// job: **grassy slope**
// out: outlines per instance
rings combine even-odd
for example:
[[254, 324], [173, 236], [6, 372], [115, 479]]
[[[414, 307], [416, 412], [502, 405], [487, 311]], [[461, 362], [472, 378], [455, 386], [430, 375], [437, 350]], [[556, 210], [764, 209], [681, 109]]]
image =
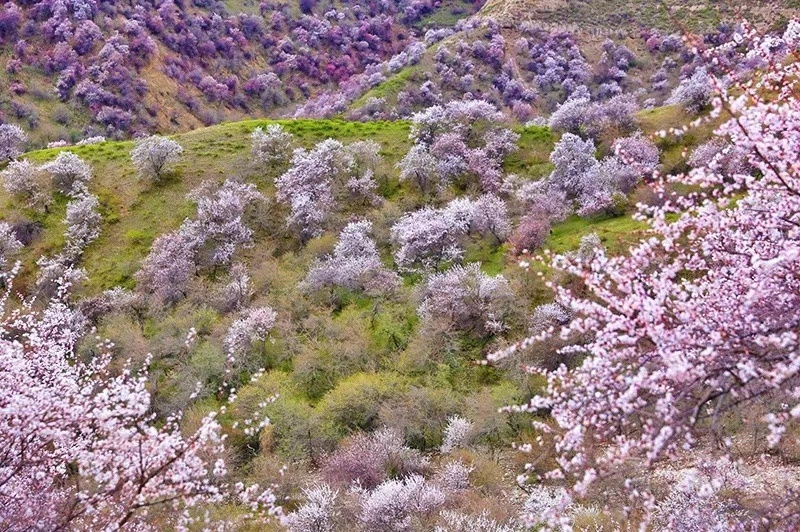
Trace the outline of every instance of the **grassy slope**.
[[[133, 287], [133, 276], [155, 237], [179, 226], [183, 219], [193, 214], [195, 208], [186, 198], [187, 193], [205, 180], [221, 180], [234, 176], [254, 181], [267, 195], [271, 194], [269, 183], [249, 161], [249, 135], [255, 128], [273, 122], [268, 120], [250, 120], [217, 125], [173, 136], [185, 148], [184, 156], [174, 175], [153, 187], [148, 187], [138, 180], [129, 159], [132, 142], [108, 142], [95, 145], [68, 148], [93, 165], [95, 176], [90, 189], [101, 198], [104, 222], [101, 237], [87, 249], [83, 262], [90, 276], [89, 286], [94, 291], [117, 285]], [[409, 124], [403, 121], [362, 123], [336, 120], [279, 120], [306, 148], [329, 137], [346, 143], [370, 138], [381, 144], [386, 163], [384, 171], [394, 179], [396, 175], [393, 166], [409, 148]], [[33, 217], [44, 225], [44, 234], [25, 250], [23, 261], [26, 266], [21, 281], [29, 279], [35, 257], [56, 253], [63, 244], [63, 220], [66, 198], [59, 197], [48, 215], [19, 211], [10, 199], [0, 192], [0, 208], [4, 218], [12, 220], [20, 216]], [[555, 227], [549, 245], [555, 251], [564, 251], [576, 246], [581, 236], [595, 230], [618, 249], [631, 240], [629, 232], [642, 226], [627, 218], [588, 221], [575, 217]], [[550, 170], [549, 156], [555, 137], [545, 128], [518, 128], [521, 149], [507, 159], [505, 170], [535, 180], [547, 175]], [[683, 112], [673, 106], [642, 112], [640, 117], [644, 131], [648, 133], [688, 120]], [[686, 145], [693, 145], [705, 131], [687, 136], [679, 142], [662, 141], [666, 169], [679, 169], [681, 157]], [[504, 269], [506, 260], [501, 248], [486, 250], [472, 250], [468, 258], [485, 261], [487, 270], [496, 273]], [[62, 149], [46, 149], [27, 153], [26, 157], [38, 163], [53, 159]], [[408, 207], [401, 189], [400, 197], [392, 198], [384, 212], [391, 212], [395, 203], [399, 209]]]
[[[237, 253], [236, 260], [247, 263], [255, 294], [251, 306], [269, 305], [278, 311], [281, 320], [271, 342], [265, 342], [259, 363], [270, 370], [264, 382], [242, 387], [242, 397], [262, 398], [280, 391], [279, 411], [270, 413], [282, 464], [304, 455], [303, 440], [312, 433], [330, 443], [347, 433], [345, 422], [329, 420], [334, 403], [355, 394], [359, 381], [386, 387], [414, 408], [449, 408], [490, 424], [497, 407], [517, 403], [542, 384], [536, 378], [523, 382], [500, 369], [474, 364], [499, 344], [459, 336], [442, 338], [421, 334], [413, 285], [420, 277], [409, 276], [396, 296], [376, 299], [341, 291], [311, 297], [298, 293], [297, 286], [314, 257], [331, 250], [337, 234], [334, 229], [300, 249], [285, 244], [275, 230], [283, 225], [283, 213], [268, 207], [257, 224], [255, 246]], [[175, 176], [150, 189], [138, 181], [129, 161], [130, 142], [111, 142], [72, 149], [92, 164], [96, 173], [90, 189], [102, 198], [104, 220], [101, 237], [88, 248], [81, 264], [89, 271], [89, 293], [120, 284], [133, 287], [133, 276], [155, 237], [176, 227], [195, 211], [185, 194], [204, 180], [240, 176], [256, 183], [268, 197], [274, 197], [269, 180], [249, 163], [249, 132], [268, 121], [254, 120], [219, 125], [175, 136], [186, 151]], [[145, 353], [154, 353], [151, 368], [156, 406], [161, 411], [188, 407], [180, 402], [185, 384], [212, 379], [225, 360], [219, 345], [235, 314], [217, 313], [208, 299], [213, 291], [200, 287], [197, 293], [169, 310], [148, 313], [140, 324], [130, 317], [113, 316], [99, 325], [97, 335], [112, 339], [125, 359], [144, 360]], [[386, 163], [379, 173], [389, 174], [388, 198], [382, 207], [366, 213], [373, 221], [379, 242], [387, 242], [389, 226], [402, 212], [416, 207], [414, 194], [397, 185], [393, 164], [409, 150], [408, 122], [355, 123], [333, 120], [281, 121], [306, 147], [331, 136], [344, 142], [370, 138], [380, 143]], [[612, 252], [621, 252], [641, 235], [642, 225], [626, 216], [612, 219], [590, 220], [573, 217], [555, 227], [547, 244], [555, 253], [574, 249], [584, 234], [596, 231]], [[483, 262], [485, 272], [507, 275], [526, 308], [552, 299], [552, 294], [534, 274], [521, 271], [504, 247], [478, 240], [468, 246], [466, 260]], [[546, 128], [520, 128], [520, 150], [506, 161], [506, 170], [537, 180], [550, 171], [548, 158], [556, 137]], [[42, 253], [56, 253], [62, 245], [65, 198], [60, 198], [50, 214], [41, 218], [45, 231], [25, 253], [26, 272], [18, 286], [32, 278], [32, 261]], [[527, 441], [530, 425], [507, 423], [497, 430], [495, 445], [503, 447], [511, 441]], [[424, 441], [413, 441], [429, 448], [437, 443], [442, 427], [427, 415], [409, 424], [425, 428]], [[642, 117], [647, 130], [662, 128], [662, 122], [682, 119], [679, 111], [667, 109]], [[203, 346], [186, 355], [182, 348], [189, 327], [196, 327]], [[216, 406], [213, 396], [189, 406], [189, 422]], [[0, 191], [0, 218], [22, 214]], [[27, 153], [28, 158], [40, 162], [56, 157], [57, 149]], [[512, 325], [514, 338], [525, 332], [525, 317]], [[386, 245], [381, 250], [387, 263], [392, 260]], [[517, 473], [523, 465], [514, 463], [508, 471]], [[236, 417], [224, 418], [226, 425]]]
[[[271, 122], [264, 120], [249, 120], [204, 128], [173, 137], [184, 147], [184, 156], [174, 175], [156, 186], [149, 188], [139, 181], [128, 158], [133, 142], [109, 142], [89, 146], [66, 148], [82, 157], [93, 166], [95, 176], [90, 189], [101, 198], [104, 222], [101, 237], [87, 249], [84, 264], [90, 276], [90, 286], [100, 289], [120, 284], [130, 287], [132, 276], [156, 236], [177, 227], [185, 217], [192, 215], [194, 208], [186, 198], [187, 193], [205, 180], [220, 180], [234, 176], [259, 178], [249, 162], [249, 134], [257, 127]], [[393, 162], [408, 149], [408, 124], [404, 122], [382, 123], [360, 123], [322, 120], [280, 121], [306, 147], [331, 136], [345, 142], [366, 139], [375, 140], [383, 146], [386, 160]], [[44, 225], [45, 235], [26, 251], [24, 262], [29, 266], [35, 256], [56, 252], [63, 243], [61, 237], [65, 198], [58, 198], [55, 207], [49, 215], [38, 218]], [[38, 163], [53, 159], [61, 149], [46, 149], [28, 153], [26, 157]], [[4, 195], [0, 201], [6, 214], [15, 211]]]

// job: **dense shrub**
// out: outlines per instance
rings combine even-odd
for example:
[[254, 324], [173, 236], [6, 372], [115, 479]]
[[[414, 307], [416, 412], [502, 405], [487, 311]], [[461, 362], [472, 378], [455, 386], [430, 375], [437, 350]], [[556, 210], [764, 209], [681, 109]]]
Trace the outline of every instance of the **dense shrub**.
[[358, 430], [374, 430], [379, 420], [379, 411], [382, 404], [402, 393], [402, 384], [396, 377], [379, 374], [370, 374], [360, 373], [340, 381], [337, 386], [325, 395], [318, 405], [317, 410], [328, 434], [335, 439]]

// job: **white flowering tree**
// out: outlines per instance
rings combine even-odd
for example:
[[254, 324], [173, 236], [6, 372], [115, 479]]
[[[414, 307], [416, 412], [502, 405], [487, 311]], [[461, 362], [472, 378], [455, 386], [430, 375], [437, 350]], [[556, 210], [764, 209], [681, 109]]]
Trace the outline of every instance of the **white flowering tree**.
[[413, 270], [419, 267], [428, 268], [434, 267], [443, 262], [458, 260], [463, 256], [462, 237], [468, 233], [471, 220], [455, 216], [453, 212], [426, 207], [417, 211], [407, 213], [393, 225], [391, 232], [392, 240], [395, 245], [394, 259], [398, 267], [407, 270]]
[[299, 232], [303, 241], [321, 234], [323, 225], [335, 206], [334, 179], [350, 171], [354, 162], [340, 141], [327, 139], [310, 151], [299, 149], [294, 152], [291, 168], [276, 180], [277, 196], [278, 201], [289, 205], [291, 211], [286, 224]]
[[373, 225], [368, 221], [356, 221], [347, 225], [341, 233], [333, 254], [315, 262], [311, 267], [301, 286], [308, 290], [317, 290], [327, 287], [337, 286], [353, 290], [361, 290], [371, 293], [380, 293], [393, 289], [399, 282], [398, 276], [383, 265], [375, 243], [369, 235]]
[[84, 194], [70, 201], [67, 205], [65, 223], [67, 227], [65, 234], [68, 248], [73, 254], [80, 255], [85, 247], [100, 236], [101, 216], [99, 212], [99, 201], [97, 197], [91, 194]]
[[154, 242], [148, 255], [143, 261], [140, 269], [136, 275], [138, 289], [147, 294], [152, 294], [158, 300], [164, 303], [171, 303], [185, 297], [191, 278], [195, 275], [197, 268], [195, 257], [198, 247], [198, 243], [195, 233], [191, 227], [184, 226], [177, 230], [158, 237]]
[[5, 222], [0, 222], [0, 276], [2, 276], [9, 267], [13, 264], [12, 262], [22, 248], [22, 244], [18, 239], [10, 225]]
[[228, 179], [220, 185], [209, 182], [205, 182], [187, 196], [197, 204], [197, 218], [192, 222], [186, 224], [195, 234], [199, 244], [200, 262], [215, 265], [228, 265], [237, 247], [251, 245], [253, 231], [245, 224], [244, 217], [248, 208], [252, 205], [264, 199], [253, 184]]
[[92, 179], [92, 170], [89, 164], [72, 152], [68, 151], [61, 151], [53, 161], [44, 164], [41, 168], [52, 176], [53, 183], [57, 190], [65, 194], [77, 197], [83, 194], [89, 181]]
[[232, 323], [225, 337], [224, 343], [228, 353], [235, 356], [244, 354], [257, 343], [265, 341], [275, 324], [277, 317], [276, 312], [269, 307], [256, 307], [245, 310], [240, 317]]
[[29, 137], [18, 125], [12, 124], [0, 124], [0, 162], [4, 162], [18, 158], [23, 152], [23, 148]]
[[43, 170], [27, 160], [12, 160], [0, 174], [4, 189], [10, 194], [30, 208], [45, 208], [50, 202], [49, 190]]
[[458, 265], [444, 272], [432, 275], [425, 284], [422, 293], [422, 301], [417, 311], [424, 323], [430, 325], [440, 325], [446, 329], [460, 331], [479, 336], [485, 336], [499, 333], [506, 329], [513, 305], [514, 295], [507, 280], [502, 276], [491, 277], [482, 272], [479, 263], [471, 263], [464, 266]]
[[259, 127], [254, 130], [251, 135], [251, 153], [253, 158], [258, 164], [271, 165], [283, 165], [289, 162], [294, 148], [295, 141], [295, 137], [287, 131], [279, 124], [269, 124], [265, 128]]
[[131, 160], [141, 179], [148, 182], [157, 182], [179, 161], [184, 149], [175, 140], [160, 136], [154, 135], [137, 140], [131, 154]]

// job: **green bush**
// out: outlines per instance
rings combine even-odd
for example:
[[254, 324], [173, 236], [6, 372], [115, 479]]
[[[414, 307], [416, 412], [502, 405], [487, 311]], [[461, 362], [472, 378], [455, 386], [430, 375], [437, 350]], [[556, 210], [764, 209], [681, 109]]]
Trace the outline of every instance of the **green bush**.
[[329, 390], [333, 388], [340, 379], [358, 372], [371, 372], [377, 369], [376, 354], [370, 347], [368, 332], [369, 322], [358, 312], [347, 310], [334, 320], [326, 316], [315, 318], [309, 318], [306, 323], [311, 338], [299, 348], [294, 360], [294, 378], [310, 399], [318, 399]]
[[271, 371], [241, 390], [234, 404], [234, 416], [241, 424], [247, 419], [256, 420], [265, 416], [269, 418], [270, 424], [264, 431], [269, 435], [261, 439], [261, 443], [269, 446], [269, 450], [277, 452], [284, 458], [293, 460], [308, 459], [314, 461], [321, 450], [321, 439], [318, 419], [312, 407], [300, 397], [297, 387], [293, 382], [289, 374], [281, 371]]
[[402, 434], [406, 443], [411, 447], [423, 450], [432, 450], [441, 444], [448, 417], [462, 411], [462, 402], [460, 397], [450, 389], [412, 386], [407, 392], [386, 402], [380, 409], [379, 414], [380, 422]]
[[374, 374], [358, 373], [342, 381], [332, 390], [326, 394], [317, 406], [317, 412], [323, 425], [326, 436], [332, 440], [336, 440], [356, 430], [373, 430], [379, 427], [379, 413], [382, 405], [402, 395], [404, 387], [404, 382], [394, 375], [384, 374]]

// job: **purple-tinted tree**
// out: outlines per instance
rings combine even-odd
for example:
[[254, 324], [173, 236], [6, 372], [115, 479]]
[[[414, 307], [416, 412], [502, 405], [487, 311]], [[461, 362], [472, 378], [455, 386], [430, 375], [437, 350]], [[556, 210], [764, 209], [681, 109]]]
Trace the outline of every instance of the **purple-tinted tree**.
[[511, 227], [505, 202], [496, 196], [491, 194], [480, 196], [472, 205], [471, 230], [481, 234], [490, 234], [499, 242], [505, 241], [511, 232]]
[[643, 136], [640, 131], [636, 134], [616, 140], [612, 147], [617, 158], [630, 167], [629, 179], [615, 179], [616, 188], [624, 193], [630, 192], [641, 177], [652, 176], [658, 167], [660, 162], [659, 150], [651, 140]]
[[546, 241], [549, 237], [551, 232], [551, 222], [545, 213], [538, 211], [534, 211], [523, 216], [510, 239], [513, 251], [517, 254], [531, 253], [543, 246]]
[[705, 166], [714, 169], [725, 176], [748, 175], [753, 172], [753, 168], [748, 159], [748, 154], [742, 149], [717, 138], [709, 140], [695, 148], [688, 160], [689, 166], [693, 168], [700, 168]]
[[291, 168], [276, 180], [277, 196], [278, 201], [289, 205], [291, 211], [287, 222], [288, 226], [298, 231], [303, 242], [322, 233], [323, 225], [336, 204], [335, 198], [334, 181], [350, 175], [354, 165], [353, 158], [341, 143], [332, 139], [328, 139], [318, 144], [311, 152], [298, 148], [293, 155]]
[[400, 171], [400, 179], [406, 181], [411, 181], [421, 191], [423, 195], [427, 195], [431, 193], [435, 187], [440, 189], [447, 185], [447, 181], [442, 179], [439, 173], [439, 165], [441, 161], [432, 155], [426, 146], [419, 144], [414, 144], [403, 159], [396, 164]]
[[680, 83], [673, 91], [666, 103], [670, 104], [681, 105], [690, 111], [697, 112], [709, 105], [713, 93], [713, 89], [709, 75], [704, 67], [698, 67], [690, 77], [682, 79]]
[[550, 128], [554, 130], [572, 133], [577, 135], [581, 133], [588, 116], [588, 111], [591, 104], [589, 98], [575, 97], [567, 100], [554, 111], [550, 117], [548, 124]]
[[503, 122], [504, 118], [501, 112], [492, 104], [484, 100], [459, 100], [447, 103], [444, 108], [443, 127], [451, 127], [469, 142], [473, 140], [473, 135], [476, 131], [476, 126], [481, 123], [494, 124]]
[[207, 181], [189, 194], [188, 198], [197, 204], [197, 219], [189, 224], [199, 240], [198, 251], [198, 263], [215, 266], [229, 264], [238, 246], [248, 246], [252, 240], [252, 231], [244, 222], [243, 218], [249, 206], [264, 199], [253, 184], [243, 183], [228, 179], [221, 186]]
[[538, 181], [526, 181], [515, 190], [515, 195], [522, 203], [527, 210], [528, 214], [534, 214], [539, 217], [546, 219], [553, 223], [563, 222], [570, 213], [571, 208], [564, 191], [555, 187], [551, 187], [547, 179]]
[[189, 282], [198, 269], [195, 260], [198, 245], [197, 238], [192, 227], [185, 225], [176, 231], [158, 237], [154, 242], [150, 252], [143, 262], [140, 270], [136, 275], [138, 289], [144, 293], [151, 294], [161, 303], [172, 303], [185, 297]]
[[369, 236], [373, 225], [368, 221], [359, 221], [348, 224], [341, 233], [333, 254], [321, 260], [316, 261], [311, 267], [302, 285], [306, 290], [317, 290], [327, 287], [337, 286], [353, 290], [362, 290], [368, 293], [382, 293], [393, 289], [399, 282], [398, 276], [383, 265], [374, 242]]
[[384, 428], [369, 434], [359, 432], [335, 450], [325, 461], [321, 469], [322, 476], [327, 482], [344, 487], [349, 487], [356, 483], [366, 489], [374, 488], [394, 475], [406, 476], [412, 474], [421, 474], [427, 471], [430, 465], [429, 460], [418, 451], [405, 445], [401, 434], [392, 429]]
[[243, 307], [253, 294], [250, 284], [250, 276], [244, 263], [235, 263], [230, 268], [227, 281], [218, 292], [217, 296], [218, 306], [225, 312], [239, 309]]
[[499, 333], [506, 329], [513, 305], [514, 295], [510, 288], [507, 280], [503, 276], [491, 277], [482, 272], [479, 263], [471, 263], [465, 266], [457, 265], [445, 272], [434, 274], [426, 282], [422, 292], [423, 298], [418, 310], [421, 319], [429, 326], [441, 326], [448, 330], [455, 330], [482, 337]]
[[342, 190], [338, 196], [344, 196], [344, 201], [364, 200], [374, 205], [380, 204], [381, 199], [376, 192], [378, 187], [374, 177], [382, 160], [380, 153], [381, 145], [374, 141], [355, 141], [345, 147], [353, 162], [349, 171], [344, 178], [338, 180], [337, 187]]
[[463, 254], [461, 239], [468, 233], [471, 216], [458, 216], [454, 211], [440, 210], [426, 207], [418, 211], [407, 213], [393, 226], [391, 232], [392, 240], [396, 247], [394, 254], [395, 261], [401, 269], [413, 270], [417, 267], [429, 268], [437, 266], [440, 262], [458, 260]]
[[401, 170], [401, 179], [414, 181], [423, 194], [429, 194], [434, 184], [440, 189], [444, 188], [455, 178], [468, 173], [477, 181], [484, 192], [497, 194], [502, 184], [502, 162], [507, 155], [517, 149], [518, 134], [503, 126], [503, 116], [492, 104], [483, 100], [452, 101], [444, 106], [434, 106], [412, 117], [411, 138], [415, 143], [398, 166]]
[[595, 157], [595, 146], [592, 140], [583, 140], [576, 135], [566, 132], [556, 144], [554, 149], [550, 156], [550, 160], [555, 167], [549, 177], [550, 185], [565, 192], [569, 198], [577, 198], [586, 192], [586, 184], [598, 171], [599, 163]]
[[603, 133], [607, 131], [617, 134], [635, 129], [637, 123], [636, 114], [640, 109], [634, 94], [622, 93], [602, 102], [594, 102], [588, 107], [583, 129], [588, 137], [597, 138]]

